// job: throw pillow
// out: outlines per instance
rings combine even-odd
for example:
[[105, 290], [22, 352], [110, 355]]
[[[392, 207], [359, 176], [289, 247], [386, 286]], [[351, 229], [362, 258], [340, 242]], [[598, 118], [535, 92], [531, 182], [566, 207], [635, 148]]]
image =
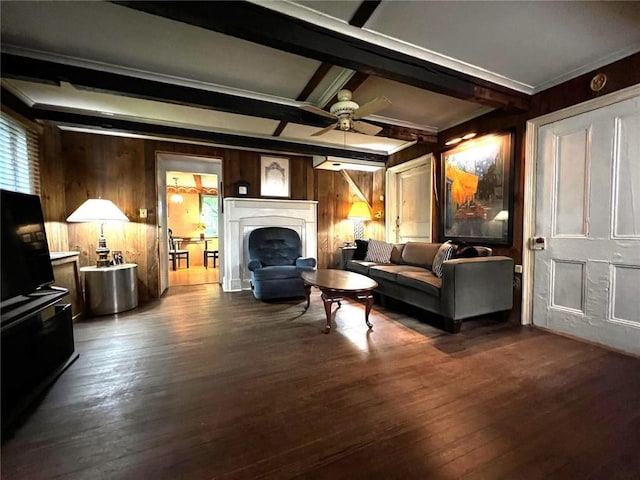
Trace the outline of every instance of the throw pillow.
[[365, 261], [369, 261], [379, 263], [390, 263], [391, 253], [393, 248], [393, 244], [388, 243], [381, 241], [370, 239], [368, 242], [367, 255], [366, 253]]
[[356, 249], [353, 256], [353, 260], [364, 260], [366, 256], [368, 247], [368, 241], [364, 240], [355, 240], [356, 245]]
[[456, 246], [449, 241], [447, 241], [440, 246], [434, 258], [432, 269], [433, 273], [439, 278], [442, 278], [443, 263], [451, 258], [455, 252]]

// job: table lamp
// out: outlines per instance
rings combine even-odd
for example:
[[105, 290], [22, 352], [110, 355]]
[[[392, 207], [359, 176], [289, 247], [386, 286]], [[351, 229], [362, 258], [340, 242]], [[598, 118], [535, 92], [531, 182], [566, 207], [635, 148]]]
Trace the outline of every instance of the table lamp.
[[100, 235], [96, 252], [98, 256], [96, 267], [105, 267], [110, 266], [110, 261], [108, 258], [109, 250], [107, 247], [103, 231], [104, 223], [114, 221], [124, 221], [128, 222], [129, 220], [118, 208], [114, 203], [109, 200], [99, 198], [97, 199], [88, 199], [67, 218], [67, 222], [87, 222], [100, 223]]
[[367, 202], [363, 201], [355, 201], [352, 205], [349, 211], [347, 218], [354, 222], [354, 239], [364, 239], [364, 221], [368, 221], [372, 219], [371, 210]]

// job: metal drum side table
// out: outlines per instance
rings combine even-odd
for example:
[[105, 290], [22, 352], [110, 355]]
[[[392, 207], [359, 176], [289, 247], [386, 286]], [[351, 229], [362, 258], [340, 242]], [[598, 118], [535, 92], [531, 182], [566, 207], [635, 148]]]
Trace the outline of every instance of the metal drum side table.
[[80, 270], [84, 276], [85, 304], [90, 314], [97, 315], [113, 314], [132, 309], [138, 306], [137, 277], [137, 264], [122, 264], [106, 267], [82, 267]]

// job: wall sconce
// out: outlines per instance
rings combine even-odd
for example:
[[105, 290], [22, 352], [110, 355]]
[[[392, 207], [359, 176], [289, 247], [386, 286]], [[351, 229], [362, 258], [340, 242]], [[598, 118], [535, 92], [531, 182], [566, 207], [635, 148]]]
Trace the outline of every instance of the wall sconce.
[[354, 225], [354, 239], [364, 239], [364, 221], [369, 221], [372, 219], [371, 210], [367, 202], [363, 201], [355, 201], [352, 205], [347, 216], [349, 220], [353, 221]]
[[103, 231], [104, 223], [112, 221], [129, 221], [125, 214], [119, 210], [117, 206], [110, 200], [100, 199], [88, 199], [67, 218], [67, 222], [88, 222], [100, 224], [100, 234], [98, 244], [96, 251], [98, 258], [96, 265], [98, 267], [106, 267], [110, 266], [110, 262], [107, 257], [110, 251], [107, 247]]

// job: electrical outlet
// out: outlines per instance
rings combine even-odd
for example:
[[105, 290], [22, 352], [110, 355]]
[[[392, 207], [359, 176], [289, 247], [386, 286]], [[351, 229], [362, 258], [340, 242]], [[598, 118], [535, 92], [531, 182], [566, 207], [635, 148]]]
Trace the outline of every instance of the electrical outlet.
[[514, 268], [515, 273], [517, 273], [521, 274], [523, 272], [523, 268], [522, 265], [517, 264]]
[[142, 208], [140, 209], [139, 210], [139, 214], [140, 218], [147, 218], [147, 210], [146, 208]]

